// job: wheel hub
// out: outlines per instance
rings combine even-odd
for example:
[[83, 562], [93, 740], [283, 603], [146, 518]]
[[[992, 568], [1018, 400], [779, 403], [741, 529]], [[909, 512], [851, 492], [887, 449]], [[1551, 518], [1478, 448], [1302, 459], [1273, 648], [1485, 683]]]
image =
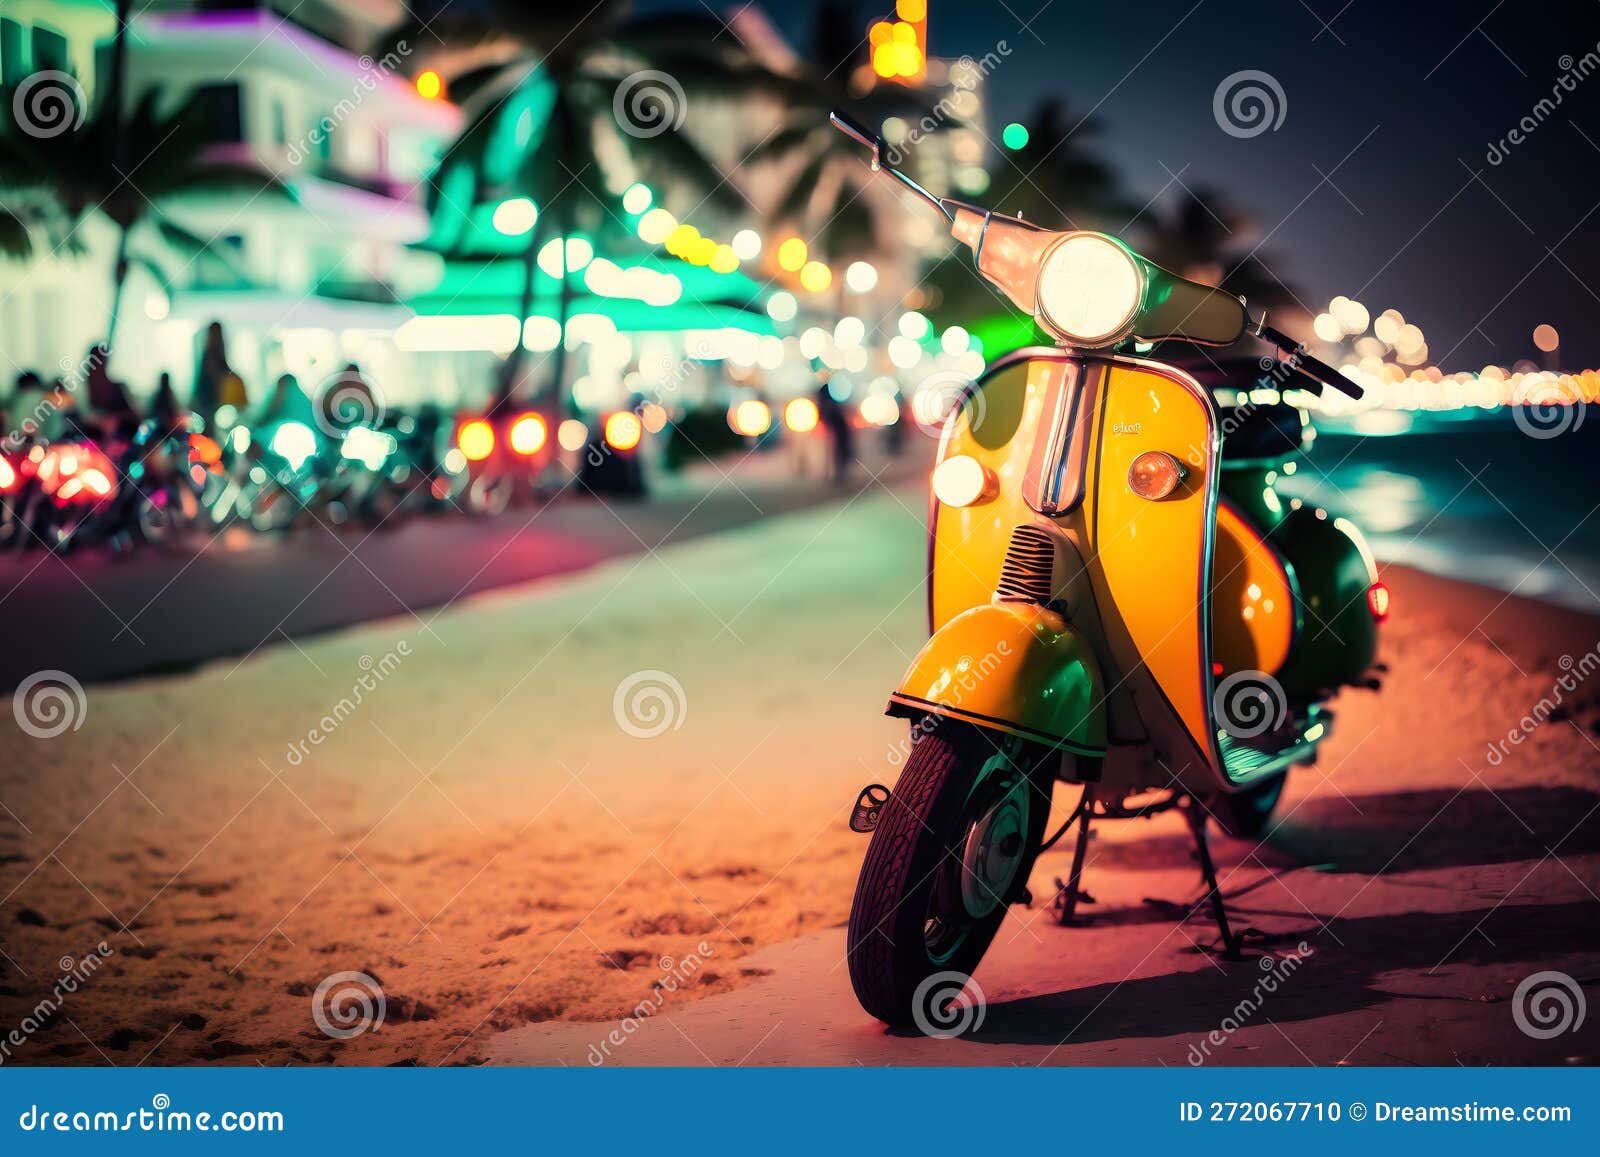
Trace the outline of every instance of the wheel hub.
[[1005, 904], [1026, 853], [1026, 841], [1029, 824], [1029, 792], [1026, 777], [1018, 776], [973, 819], [964, 845], [961, 878], [962, 905], [971, 918], [981, 919]]

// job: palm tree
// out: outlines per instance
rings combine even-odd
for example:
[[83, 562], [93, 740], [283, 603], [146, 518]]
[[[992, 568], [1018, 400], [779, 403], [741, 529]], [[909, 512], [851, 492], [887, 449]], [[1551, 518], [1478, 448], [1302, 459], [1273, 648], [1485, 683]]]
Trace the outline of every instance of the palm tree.
[[[434, 0], [385, 37], [386, 44], [433, 45], [416, 67], [432, 65], [449, 73], [449, 91], [467, 110], [468, 122], [429, 182], [429, 209], [436, 215], [435, 244], [448, 255], [468, 255], [472, 240], [466, 220], [471, 208], [513, 197], [529, 197], [539, 210], [522, 256], [524, 271], [519, 317], [527, 317], [534, 301], [540, 252], [551, 237], [568, 238], [578, 229], [600, 237], [629, 235], [607, 181], [608, 167], [601, 156], [622, 153], [636, 173], [657, 186], [688, 184], [715, 204], [734, 205], [741, 196], [682, 127], [689, 96], [736, 93], [765, 74], [711, 15], [634, 16], [628, 3], [603, 1], [596, 10], [556, 15], [515, 0], [494, 0], [475, 12], [445, 0]], [[498, 401], [511, 395], [527, 355], [519, 342], [502, 370]], [[565, 335], [573, 292], [562, 261], [557, 319]], [[551, 389], [559, 395], [565, 376], [566, 343], [563, 338], [552, 356]], [[628, 123], [630, 95], [643, 102], [644, 123]]]
[[897, 83], [879, 83], [862, 92], [852, 82], [869, 63], [868, 44], [862, 37], [852, 4], [835, 1], [819, 6], [808, 67], [796, 77], [773, 77], [770, 90], [791, 108], [782, 125], [745, 158], [750, 166], [772, 161], [794, 168], [783, 193], [765, 214], [776, 225], [790, 227], [810, 239], [810, 247], [826, 261], [869, 256], [888, 247], [892, 232], [888, 221], [896, 206], [882, 183], [875, 181], [858, 145], [831, 127], [827, 114], [834, 108], [845, 108], [874, 128], [895, 115], [946, 128], [946, 117], [936, 109], [937, 94], [928, 88]]
[[[32, 135], [22, 124], [0, 135], [0, 248], [14, 256], [30, 256], [35, 233], [44, 236], [53, 248], [81, 253], [86, 223], [98, 219], [113, 225], [117, 239], [111, 274], [112, 294], [104, 346], [109, 349], [115, 334], [126, 279], [133, 265], [146, 265], [162, 280], [157, 260], [137, 247], [145, 233], [155, 233], [164, 244], [194, 253], [212, 252], [210, 243], [178, 225], [164, 207], [176, 196], [226, 190], [282, 190], [277, 178], [252, 168], [208, 163], [204, 155], [209, 144], [198, 105], [202, 95], [193, 93], [170, 112], [161, 112], [162, 93], [152, 88], [124, 115], [128, 0], [118, 0], [119, 23], [111, 54], [111, 72], [104, 99], [91, 111], [60, 132]], [[0, 88], [0, 107], [16, 110], [19, 85]]]
[[1274, 273], [1252, 243], [1257, 230], [1252, 218], [1209, 189], [1185, 189], [1168, 211], [1155, 215], [1143, 228], [1142, 251], [1156, 263], [1176, 274], [1244, 296], [1252, 306], [1276, 310], [1299, 310], [1297, 292]]
[[999, 212], [1017, 215], [1051, 230], [1092, 229], [1115, 232], [1135, 211], [1122, 190], [1118, 172], [1101, 158], [1093, 146], [1101, 128], [1095, 118], [1074, 116], [1062, 100], [1051, 98], [1041, 102], [1027, 122], [1028, 138], [1022, 149], [1002, 151], [992, 167], [986, 202]]

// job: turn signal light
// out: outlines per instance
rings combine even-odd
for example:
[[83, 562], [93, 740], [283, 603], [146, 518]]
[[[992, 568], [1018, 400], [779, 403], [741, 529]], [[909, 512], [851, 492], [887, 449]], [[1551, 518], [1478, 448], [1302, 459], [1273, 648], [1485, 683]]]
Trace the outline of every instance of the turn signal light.
[[1129, 486], [1137, 496], [1153, 501], [1163, 499], [1173, 493], [1187, 474], [1186, 468], [1173, 455], [1160, 451], [1147, 451], [1138, 455], [1131, 464], [1128, 475]]
[[965, 455], [957, 455], [946, 459], [935, 468], [932, 478], [932, 486], [938, 502], [955, 507], [970, 506], [993, 498], [998, 489], [998, 480], [992, 472], [976, 459]]
[[1367, 593], [1367, 600], [1369, 608], [1375, 621], [1380, 624], [1386, 621], [1390, 612], [1390, 590], [1383, 582], [1375, 582], [1369, 586]]

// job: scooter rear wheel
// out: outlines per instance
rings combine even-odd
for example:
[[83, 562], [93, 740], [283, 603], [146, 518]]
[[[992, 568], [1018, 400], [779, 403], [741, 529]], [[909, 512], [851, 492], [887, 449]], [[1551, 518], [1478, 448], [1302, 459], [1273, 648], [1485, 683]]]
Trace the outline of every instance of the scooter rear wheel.
[[858, 881], [847, 933], [849, 974], [857, 997], [865, 1011], [892, 1026], [914, 1026], [933, 1033], [949, 1023], [945, 1008], [960, 991], [997, 933], [1009, 904], [1022, 894], [1044, 832], [1053, 780], [1049, 760], [1042, 749], [991, 731], [946, 721], [920, 736], [876, 827]]

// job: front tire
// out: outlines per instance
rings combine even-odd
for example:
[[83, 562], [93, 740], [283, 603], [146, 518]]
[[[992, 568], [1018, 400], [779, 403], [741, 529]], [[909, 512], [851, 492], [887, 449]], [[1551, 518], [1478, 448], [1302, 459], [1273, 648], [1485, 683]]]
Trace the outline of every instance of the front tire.
[[847, 936], [849, 974], [857, 997], [866, 1012], [895, 1027], [941, 1024], [942, 1008], [923, 1005], [947, 1002], [961, 985], [926, 980], [941, 974], [969, 977], [996, 935], [1010, 904], [1022, 894], [1045, 830], [1053, 778], [1053, 754], [1002, 734], [942, 720], [934, 730], [921, 734], [872, 836], [852, 905]]

